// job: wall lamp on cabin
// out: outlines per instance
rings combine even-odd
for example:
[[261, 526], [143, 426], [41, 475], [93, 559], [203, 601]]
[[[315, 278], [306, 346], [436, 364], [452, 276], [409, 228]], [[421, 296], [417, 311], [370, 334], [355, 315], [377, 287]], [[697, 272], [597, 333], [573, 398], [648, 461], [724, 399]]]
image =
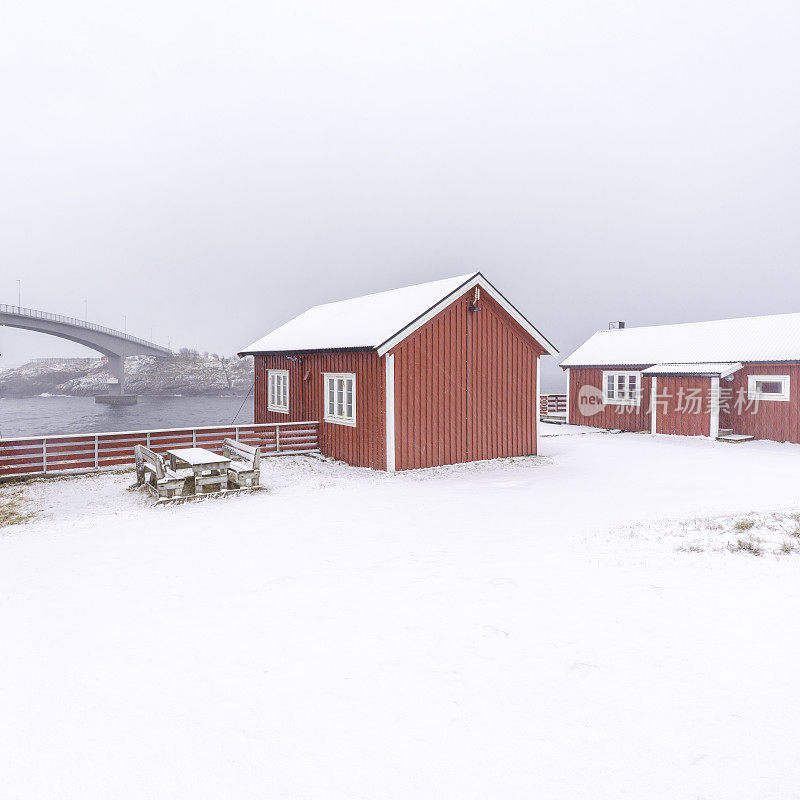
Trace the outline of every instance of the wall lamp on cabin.
[[471, 312], [480, 311], [481, 307], [478, 304], [480, 297], [480, 288], [476, 285], [473, 296], [469, 302], [469, 306], [468, 310]]

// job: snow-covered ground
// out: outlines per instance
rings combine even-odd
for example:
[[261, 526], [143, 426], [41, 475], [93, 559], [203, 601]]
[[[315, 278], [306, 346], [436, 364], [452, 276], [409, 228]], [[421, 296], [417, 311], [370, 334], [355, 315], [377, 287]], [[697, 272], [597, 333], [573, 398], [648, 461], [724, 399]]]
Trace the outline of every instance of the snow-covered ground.
[[[155, 509], [149, 496], [126, 491], [131, 473], [5, 486], [0, 493], [37, 516], [0, 534], [0, 795], [4, 798], [593, 798], [797, 798], [800, 776], [795, 734], [800, 722], [797, 688], [800, 539], [800, 447], [763, 442], [729, 445], [697, 439], [577, 431], [550, 425], [542, 456], [388, 475], [309, 458], [267, 459], [263, 472], [269, 493]], [[764, 539], [759, 556], [735, 546], [739, 539]]]

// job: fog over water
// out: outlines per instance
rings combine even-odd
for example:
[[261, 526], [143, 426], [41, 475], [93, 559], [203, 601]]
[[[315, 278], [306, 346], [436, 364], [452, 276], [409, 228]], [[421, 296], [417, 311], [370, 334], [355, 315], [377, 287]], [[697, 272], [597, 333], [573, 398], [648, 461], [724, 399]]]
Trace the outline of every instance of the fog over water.
[[[611, 319], [648, 324], [800, 310], [800, 179], [797, 154], [800, 5], [790, 2], [497, 2], [148, 2], [109, 4], [79, 1], [10, 4], [0, 27], [0, 69], [4, 89], [0, 147], [1, 203], [0, 303], [16, 303], [19, 278], [23, 305], [91, 320], [176, 346], [230, 354], [313, 304], [481, 269], [566, 354]], [[35, 356], [82, 355], [88, 352], [56, 338], [0, 328], [0, 368]], [[544, 372], [543, 388], [560, 388], [560, 374], [552, 366]]]

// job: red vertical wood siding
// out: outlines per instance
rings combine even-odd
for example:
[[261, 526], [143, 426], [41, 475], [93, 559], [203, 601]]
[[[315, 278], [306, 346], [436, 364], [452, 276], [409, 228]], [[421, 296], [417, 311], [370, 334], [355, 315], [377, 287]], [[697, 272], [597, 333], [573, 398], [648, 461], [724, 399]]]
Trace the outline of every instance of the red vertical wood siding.
[[[759, 439], [767, 439], [782, 442], [800, 443], [800, 363], [756, 363], [744, 365], [733, 377], [733, 381], [720, 380], [720, 386], [723, 393], [719, 427], [732, 429], [735, 434], [751, 435]], [[759, 401], [758, 405], [747, 407], [748, 375], [790, 375], [790, 401]], [[744, 403], [736, 403], [737, 397], [744, 398]], [[728, 409], [724, 409], [727, 395]]]
[[656, 433], [692, 436], [710, 436], [710, 399], [711, 377], [681, 376], [657, 377]]
[[596, 414], [584, 414], [579, 401], [581, 386], [592, 387], [602, 396], [603, 368], [569, 368], [569, 419], [572, 424], [636, 432], [650, 429], [651, 378], [644, 376], [640, 379], [642, 394], [638, 407], [612, 405], [594, 405], [585, 407], [598, 409]]
[[[255, 379], [254, 422], [269, 422], [319, 420], [319, 449], [325, 454], [353, 465], [382, 469], [386, 468], [384, 414], [385, 370], [384, 361], [374, 351], [299, 354], [292, 360], [283, 355], [255, 355]], [[324, 422], [324, 374], [326, 373], [343, 372], [356, 374], [356, 426]], [[268, 411], [268, 387], [267, 374], [270, 369], [289, 370], [289, 414]]]
[[469, 312], [468, 305], [474, 290], [470, 290], [392, 350], [395, 357], [395, 441], [397, 469], [411, 469], [507, 456], [536, 454], [538, 418], [536, 404], [537, 357], [545, 351], [516, 321], [485, 293], [479, 298], [480, 311]]

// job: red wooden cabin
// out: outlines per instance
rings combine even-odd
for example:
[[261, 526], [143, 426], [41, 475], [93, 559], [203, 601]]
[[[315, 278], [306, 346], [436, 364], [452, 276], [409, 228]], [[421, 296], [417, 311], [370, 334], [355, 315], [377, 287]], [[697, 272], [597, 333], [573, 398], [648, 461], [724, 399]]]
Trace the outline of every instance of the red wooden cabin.
[[557, 354], [557, 350], [481, 273], [472, 274], [314, 307], [238, 353], [255, 357], [255, 422], [319, 421], [319, 448], [325, 454], [355, 465], [391, 471], [537, 453], [539, 356]]
[[567, 422], [605, 428], [658, 433], [707, 436], [735, 441], [751, 438], [800, 443], [800, 313], [637, 328], [616, 328], [598, 332], [560, 364], [568, 376]]

